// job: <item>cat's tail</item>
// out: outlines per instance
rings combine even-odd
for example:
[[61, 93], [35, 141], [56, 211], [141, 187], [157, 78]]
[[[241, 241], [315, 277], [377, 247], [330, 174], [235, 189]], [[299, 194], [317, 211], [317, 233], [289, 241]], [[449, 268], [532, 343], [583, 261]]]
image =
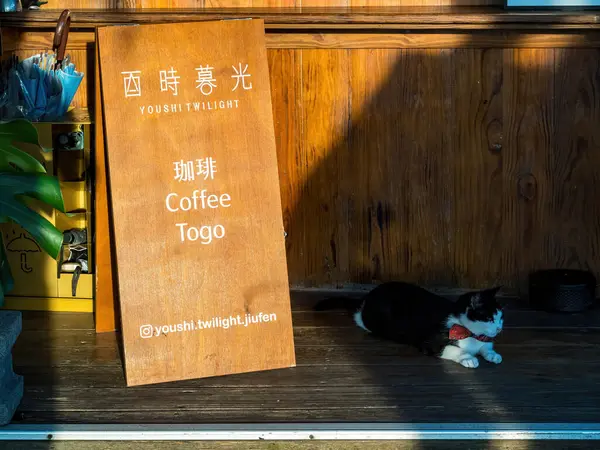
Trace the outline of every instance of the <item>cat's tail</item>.
[[359, 298], [345, 297], [331, 297], [323, 300], [317, 303], [314, 307], [314, 311], [321, 311], [332, 310], [336, 309], [345, 310], [351, 313], [356, 312], [361, 306], [363, 300]]

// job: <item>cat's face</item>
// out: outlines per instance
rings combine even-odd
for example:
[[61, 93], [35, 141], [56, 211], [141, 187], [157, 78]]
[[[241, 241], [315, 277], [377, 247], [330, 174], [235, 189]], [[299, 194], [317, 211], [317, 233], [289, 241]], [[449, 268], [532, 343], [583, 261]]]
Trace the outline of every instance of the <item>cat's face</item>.
[[500, 288], [496, 288], [465, 294], [459, 301], [463, 310], [461, 312], [461, 320], [465, 326], [475, 334], [483, 334], [490, 337], [495, 337], [502, 331], [503, 325], [503, 309], [496, 299], [496, 295]]

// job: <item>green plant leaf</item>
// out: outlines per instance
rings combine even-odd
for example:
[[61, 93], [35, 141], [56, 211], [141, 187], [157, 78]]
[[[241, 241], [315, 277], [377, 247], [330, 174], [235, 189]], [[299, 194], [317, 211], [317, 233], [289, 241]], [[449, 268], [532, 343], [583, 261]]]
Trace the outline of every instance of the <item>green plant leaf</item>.
[[14, 165], [21, 171], [25, 172], [44, 173], [46, 172], [42, 164], [35, 158], [14, 145], [16, 143], [23, 143], [35, 145], [41, 149], [37, 130], [33, 124], [26, 120], [22, 119], [6, 122], [0, 122], [0, 172], [15, 171]]
[[64, 213], [64, 202], [59, 183], [56, 177], [43, 174], [17, 173], [6, 173], [0, 173], [0, 221], [12, 220], [24, 228], [46, 253], [57, 259], [63, 242], [63, 233], [47, 220], [26, 206], [24, 202], [24, 197], [34, 198], [43, 202]]

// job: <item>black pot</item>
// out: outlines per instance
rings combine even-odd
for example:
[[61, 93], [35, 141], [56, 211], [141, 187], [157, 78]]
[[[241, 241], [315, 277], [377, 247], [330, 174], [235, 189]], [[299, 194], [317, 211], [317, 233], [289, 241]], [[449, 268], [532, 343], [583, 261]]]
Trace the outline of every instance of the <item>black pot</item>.
[[551, 270], [543, 270], [532, 273], [529, 277], [529, 300], [532, 307], [537, 309], [554, 312], [580, 312], [589, 308], [595, 302], [596, 279], [593, 274], [587, 271], [563, 269], [553, 269]]

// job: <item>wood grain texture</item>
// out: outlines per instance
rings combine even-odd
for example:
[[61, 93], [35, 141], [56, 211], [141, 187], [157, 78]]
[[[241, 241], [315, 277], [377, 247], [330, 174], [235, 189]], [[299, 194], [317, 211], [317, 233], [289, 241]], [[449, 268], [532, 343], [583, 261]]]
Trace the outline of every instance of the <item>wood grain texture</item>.
[[[589, 268], [598, 274], [596, 255], [598, 228], [584, 203], [593, 203], [598, 187], [595, 171], [598, 139], [588, 123], [595, 123], [598, 83], [595, 50], [561, 50], [561, 62], [575, 54], [578, 70], [567, 73], [565, 62], [555, 63], [555, 50], [512, 49], [508, 50], [448, 50], [436, 51], [358, 50], [350, 52], [351, 117], [347, 136], [341, 136], [327, 148], [322, 145], [305, 150], [322, 154], [319, 164], [314, 167], [294, 216], [304, 234], [289, 236], [288, 249], [304, 244], [302, 255], [288, 251], [289, 267], [302, 267], [302, 271], [289, 273], [295, 285], [334, 285], [402, 278], [429, 285], [442, 284], [473, 288], [499, 283], [523, 290], [529, 271], [550, 266]], [[304, 139], [315, 140], [314, 118], [335, 117], [344, 94], [335, 93], [336, 101], [325, 102], [317, 113], [310, 105], [296, 120], [303, 120]], [[348, 214], [348, 242], [342, 231], [337, 236], [349, 259], [336, 258], [339, 279], [322, 262], [331, 260], [332, 230]], [[322, 205], [341, 203], [348, 207], [337, 216], [321, 211]], [[304, 173], [304, 159], [312, 155], [299, 154], [298, 173]], [[569, 192], [578, 189], [578, 203], [572, 204]], [[327, 74], [344, 70], [341, 64], [327, 68]], [[351, 182], [337, 178], [342, 170]], [[303, 183], [304, 175], [297, 177], [295, 183]], [[307, 223], [307, 211], [313, 211]], [[320, 69], [303, 69], [311, 73]]]
[[502, 222], [501, 235], [506, 238], [503, 252], [499, 252], [501, 264], [500, 272], [511, 271], [513, 280], [525, 285], [529, 271], [550, 265], [554, 266], [559, 262], [551, 260], [544, 242], [553, 227], [548, 212], [552, 174], [549, 159], [555, 144], [554, 115], [556, 110], [553, 103], [554, 87], [554, 50], [504, 50], [505, 71], [504, 76], [504, 125], [506, 144], [502, 151], [503, 176], [502, 189]]
[[[371, 337], [353, 325], [351, 317], [334, 313], [316, 313], [305, 325], [294, 329], [299, 366], [295, 368], [127, 388], [118, 351], [117, 333], [95, 334], [90, 315], [24, 313], [24, 330], [14, 350], [15, 371], [25, 376], [25, 395], [17, 416], [20, 423], [200, 423], [329, 421], [474, 422], [593, 422], [597, 421], [600, 390], [598, 355], [600, 340], [598, 328], [569, 328], [575, 316], [598, 323], [598, 311], [586, 315], [561, 316], [522, 310], [510, 310], [506, 329], [496, 346], [505, 358], [500, 366], [483, 365], [475, 371], [468, 371], [456, 364], [422, 356], [409, 349]], [[292, 293], [295, 324], [307, 297], [315, 301], [325, 294]], [[462, 403], [446, 394], [450, 389], [466, 400]], [[513, 327], [514, 321], [523, 323], [524, 327]], [[550, 320], [541, 327], [538, 319]]]
[[[242, 18], [264, 19], [266, 28], [289, 28], [320, 29], [334, 27], [338, 29], [348, 28], [357, 29], [426, 29], [433, 30], [448, 29], [572, 29], [587, 30], [600, 28], [599, 15], [594, 11], [557, 11], [550, 14], [543, 11], [531, 12], [505, 10], [501, 5], [495, 6], [437, 6], [349, 7], [325, 5], [321, 2], [318, 7], [297, 4], [295, 8], [270, 6], [252, 2], [252, 8], [237, 7], [177, 9], [157, 9], [135, 10], [141, 6], [136, 0], [125, 0], [123, 6], [135, 9], [73, 10], [72, 15], [72, 26], [81, 28], [117, 24], [201, 21]], [[7, 26], [54, 28], [61, 10], [41, 10], [3, 15], [3, 23]], [[423, 0], [437, 4], [448, 0]], [[231, 0], [237, 2], [247, 5], [250, 0]], [[342, 6], [349, 0], [335, 0]], [[272, 0], [277, 2], [286, 0]]]
[[72, 10], [81, 9], [90, 9], [94, 10], [118, 7], [118, 3], [117, 0], [48, 0], [48, 3], [43, 6], [47, 9], [59, 10], [68, 9]]
[[215, 8], [288, 8], [300, 6], [301, 0], [204, 0], [204, 5], [206, 9]]
[[[398, 273], [419, 273], [427, 265], [429, 273], [441, 273], [440, 268], [448, 266], [449, 250], [447, 235], [448, 217], [447, 213], [448, 175], [446, 159], [443, 154], [431, 155], [428, 148], [443, 148], [444, 132], [442, 128], [432, 128], [423, 118], [426, 113], [430, 122], [443, 124], [443, 79], [444, 59], [437, 50], [375, 51], [353, 52], [353, 73], [351, 90], [353, 94], [353, 114], [349, 137], [350, 149], [347, 163], [352, 169], [352, 178], [356, 179], [349, 197], [353, 214], [350, 223], [365, 223], [362, 227], [352, 227], [350, 261], [351, 267], [350, 278], [363, 282], [383, 281]], [[437, 242], [431, 239], [432, 234], [441, 238]], [[438, 181], [434, 184], [429, 182], [432, 178]]]
[[302, 186], [300, 196], [292, 208], [292, 215], [289, 221], [288, 238], [290, 247], [295, 244], [300, 246], [300, 251], [293, 252], [304, 261], [303, 267], [307, 283], [322, 280], [333, 283], [347, 272], [348, 258], [347, 248], [348, 228], [348, 214], [344, 196], [344, 187], [350, 179], [345, 172], [348, 156], [347, 140], [340, 138], [347, 134], [349, 107], [349, 91], [348, 52], [344, 50], [325, 52], [314, 50], [304, 50], [302, 54], [301, 74], [302, 78], [301, 94], [303, 107], [300, 113], [302, 128], [302, 148], [297, 160], [298, 173], [295, 181]]
[[[350, 277], [364, 283], [382, 279], [382, 275], [393, 271], [406, 272], [407, 268], [406, 259], [396, 258], [399, 253], [405, 254], [408, 247], [407, 218], [400, 210], [409, 197], [404, 189], [400, 189], [395, 180], [408, 170], [408, 152], [400, 151], [396, 148], [401, 132], [389, 128], [390, 123], [402, 124], [402, 95], [404, 91], [397, 88], [396, 82], [399, 78], [397, 63], [403, 55], [402, 51], [365, 50], [351, 52], [351, 72], [350, 85], [352, 112], [348, 141], [349, 147], [346, 162], [353, 183], [349, 183], [345, 194], [349, 207], [349, 240], [351, 251], [348, 262]], [[399, 168], [401, 173], [391, 173], [388, 169], [392, 167]], [[358, 223], [364, 223], [361, 227], [351, 226]], [[399, 251], [389, 252], [391, 246]], [[394, 233], [386, 232], [393, 226]], [[387, 115], [391, 120], [381, 121]]]
[[[303, 266], [301, 241], [291, 238], [289, 234], [296, 205], [302, 192], [305, 178], [299, 157], [302, 153], [302, 122], [297, 120], [298, 112], [303, 109], [302, 96], [302, 54], [300, 50], [269, 50], [268, 55], [274, 123], [279, 175], [279, 184], [282, 201], [282, 212], [284, 227], [286, 231], [286, 250], [289, 273], [303, 272]], [[298, 177], [304, 177], [301, 181]]]
[[407, 34], [401, 33], [371, 33], [358, 31], [353, 33], [335, 32], [333, 28], [329, 33], [325, 32], [317, 33], [295, 31], [284, 33], [271, 32], [267, 31], [267, 48], [309, 48], [332, 49], [336, 48], [355, 49], [363, 48], [370, 49], [395, 49], [400, 48], [445, 49], [472, 48], [476, 49], [499, 48], [596, 48], [600, 46], [600, 35], [595, 32], [576, 32], [551, 34], [539, 33], [491, 31], [481, 32], [474, 31], [468, 34], [438, 33], [423, 33], [415, 32]]
[[[94, 268], [96, 277], [95, 284], [94, 306], [95, 326], [96, 332], [107, 332], [116, 330], [119, 319], [118, 303], [114, 286], [113, 266], [114, 256], [111, 243], [113, 234], [110, 219], [110, 213], [108, 193], [106, 153], [104, 134], [104, 124], [99, 64], [95, 64], [95, 99], [94, 104], [95, 130], [94, 164], [95, 188], [94, 192], [95, 200], [94, 228], [95, 232], [95, 249], [96, 259]], [[98, 47], [96, 45], [96, 61], [99, 61]]]
[[[551, 34], [543, 33], [511, 32], [498, 31], [474, 32], [468, 34], [440, 33], [380, 33], [358, 32], [348, 33], [335, 31], [315, 33], [310, 31], [282, 32], [266, 28], [266, 46], [270, 49], [301, 49], [305, 48], [320, 49], [356, 49], [360, 48], [375, 49], [415, 48], [430, 49], [447, 49], [470, 48], [478, 49], [497, 48], [596, 48], [600, 46], [600, 33], [595, 31], [560, 33]], [[53, 32], [40, 31], [23, 31], [17, 28], [2, 28], [4, 51], [11, 52], [17, 49], [38, 52], [52, 47]], [[68, 45], [69, 50], [88, 50], [95, 41], [95, 33], [88, 31], [79, 31], [70, 33]]]
[[[455, 285], [454, 278], [447, 267], [452, 267], [450, 246], [454, 229], [450, 229], [450, 218], [455, 201], [449, 188], [452, 184], [450, 168], [455, 155], [448, 151], [448, 124], [455, 112], [454, 97], [447, 96], [445, 86], [448, 78], [444, 75], [448, 72], [448, 57], [446, 52], [437, 50], [408, 50], [400, 63], [403, 70], [398, 80], [411, 79], [411, 84], [403, 89], [405, 93], [400, 109], [404, 111], [401, 122], [396, 126], [401, 127], [400, 147], [397, 151], [409, 153], [409, 171], [400, 186], [409, 191], [407, 204], [398, 204], [399, 212], [407, 217], [411, 237], [406, 254], [409, 273], [416, 275], [427, 272], [434, 282], [446, 285]], [[444, 149], [436, 155], [430, 152], [431, 148]]]
[[453, 100], [444, 120], [448, 125], [445, 131], [448, 144], [447, 151], [452, 155], [444, 160], [452, 173], [452, 200], [450, 244], [452, 249], [452, 284], [461, 286], [467, 284], [474, 287], [498, 283], [496, 277], [502, 273], [498, 259], [489, 255], [498, 255], [502, 250], [507, 239], [501, 232], [503, 217], [499, 206], [502, 200], [503, 110], [503, 65], [502, 50], [459, 50], [449, 51], [445, 76], [448, 80], [444, 97]]
[[549, 209], [548, 213], [547, 234], [543, 244], [549, 263], [592, 271], [597, 274], [600, 270], [600, 263], [597, 256], [600, 251], [598, 219], [600, 212], [597, 200], [600, 194], [600, 177], [597, 169], [600, 165], [600, 129], [596, 126], [600, 119], [600, 101], [598, 87], [598, 79], [600, 71], [600, 63], [598, 50], [574, 50], [555, 50], [554, 65], [554, 147], [549, 150], [548, 163], [551, 168]]
[[[498, 0], [402, 0], [398, 1], [394, 0], [350, 0], [350, 6], [355, 7], [396, 7], [400, 6], [409, 7], [456, 7], [460, 6], [462, 7], [485, 6], [487, 5], [500, 6], [504, 4]], [[343, 6], [343, 3], [337, 2], [340, 3], [331, 6]], [[303, 7], [306, 0], [302, 0]]]
[[[230, 21], [202, 25], [192, 24], [105, 28], [98, 31], [106, 145], [119, 295], [128, 386], [286, 367], [295, 365], [275, 143], [267, 59], [262, 21]], [[215, 79], [213, 89], [198, 90], [196, 67], [210, 65]], [[170, 66], [180, 78], [172, 90], [164, 88], [159, 74]], [[138, 82], [127, 97], [122, 72], [140, 71]], [[161, 47], [161, 53], [150, 59], [141, 43], [159, 45], [167, 40], [179, 44]], [[190, 36], [214, 42], [218, 36], [218, 46], [197, 48]], [[236, 79], [236, 70], [250, 79]], [[130, 42], [128, 49], [121, 49], [121, 42]]]

